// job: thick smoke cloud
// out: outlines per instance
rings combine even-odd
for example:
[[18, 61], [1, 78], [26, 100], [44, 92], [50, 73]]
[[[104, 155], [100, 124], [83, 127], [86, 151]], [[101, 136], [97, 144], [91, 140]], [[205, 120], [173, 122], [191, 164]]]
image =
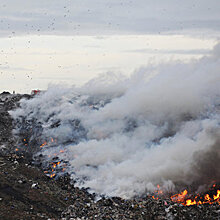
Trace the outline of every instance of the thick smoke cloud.
[[207, 180], [210, 180], [210, 182], [215, 181], [219, 182], [220, 180], [220, 172], [219, 168], [220, 154], [220, 133], [219, 129], [215, 129], [214, 131], [210, 131], [211, 133], [211, 137], [214, 141], [213, 145], [212, 145], [207, 149], [196, 152], [195, 152], [193, 157], [194, 161], [192, 165], [192, 171], [191, 175], [194, 181], [196, 180], [197, 184], [207, 184]]
[[[42, 141], [52, 138], [57, 139], [57, 144], [47, 144], [40, 152], [48, 156], [63, 150], [65, 152], [58, 154], [59, 158], [69, 162], [68, 171], [79, 187], [87, 187], [96, 193], [111, 196], [119, 196], [127, 198], [138, 195], [154, 190], [156, 185], [160, 184], [164, 189], [169, 191], [174, 190], [177, 185], [187, 186], [208, 184], [214, 181], [220, 181], [219, 166], [220, 102], [220, 46], [216, 45], [211, 55], [188, 63], [172, 62], [142, 69], [129, 78], [108, 75], [97, 78], [80, 88], [68, 88], [60, 86], [52, 86], [44, 93], [30, 100], [21, 100], [21, 108], [11, 113], [18, 122], [24, 119], [32, 126], [32, 141], [40, 131]], [[21, 132], [22, 127], [18, 125], [17, 133]], [[33, 130], [36, 123], [40, 129]]]

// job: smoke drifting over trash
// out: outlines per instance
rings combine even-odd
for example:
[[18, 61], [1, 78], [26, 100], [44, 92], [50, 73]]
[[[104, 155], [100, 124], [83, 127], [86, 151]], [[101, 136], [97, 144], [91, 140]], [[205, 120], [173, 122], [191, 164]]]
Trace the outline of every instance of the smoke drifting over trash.
[[[199, 187], [214, 181], [220, 181], [219, 161], [220, 157], [220, 43], [213, 50], [211, 55], [187, 63], [173, 62], [141, 69], [128, 78], [112, 74], [108, 74], [95, 79], [80, 88], [60, 86], [50, 86], [47, 91], [29, 100], [21, 100], [21, 108], [10, 113], [17, 120], [17, 128], [14, 132], [20, 134], [26, 129], [31, 129], [30, 141], [33, 145], [41, 145], [43, 141], [47, 142], [40, 150], [48, 161], [55, 153], [62, 161], [68, 161], [67, 170], [80, 187], [88, 187], [91, 191], [109, 196], [119, 196], [128, 198], [146, 193], [155, 189], [156, 185], [160, 184], [163, 189], [170, 191], [175, 189], [176, 185], [192, 186]], [[57, 141], [49, 143], [51, 139]]]

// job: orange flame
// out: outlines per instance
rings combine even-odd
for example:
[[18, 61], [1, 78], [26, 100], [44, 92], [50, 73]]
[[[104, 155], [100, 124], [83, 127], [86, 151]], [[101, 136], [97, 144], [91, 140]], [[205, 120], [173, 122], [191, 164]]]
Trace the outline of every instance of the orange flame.
[[[56, 170], [56, 167], [61, 164], [61, 161], [57, 161], [59, 162], [54, 162], [50, 163], [51, 165], [51, 171], [44, 171], [44, 173], [51, 173], [50, 176], [50, 178], [53, 178], [56, 174], [55, 175]], [[63, 171], [66, 169], [64, 168], [61, 170]]]
[[176, 195], [171, 196], [171, 200], [175, 202], [183, 202], [184, 201], [186, 196], [187, 196], [188, 192], [189, 191], [185, 190], [179, 194], [174, 194]]
[[[185, 206], [197, 205], [206, 204], [211, 204], [216, 203], [220, 204], [220, 189], [218, 189], [213, 195], [213, 190], [215, 190], [216, 190], [216, 184], [213, 184], [212, 188], [209, 190], [212, 190], [212, 193], [210, 194], [206, 194], [203, 196], [197, 195], [192, 198], [188, 198], [191, 196], [187, 193], [189, 192], [185, 189], [181, 193], [173, 195], [170, 197], [173, 202], [179, 203]], [[156, 200], [160, 199], [158, 197], [163, 194], [163, 192], [160, 187], [161, 186], [157, 185], [157, 190], [154, 191], [154, 196], [151, 197]]]
[[47, 142], [46, 141], [39, 147], [41, 148], [45, 146], [46, 144], [47, 146]]
[[[220, 190], [217, 190], [217, 194], [212, 196], [208, 194], [205, 194], [204, 198], [203, 196], [196, 195], [193, 199], [187, 199], [188, 195], [188, 191], [186, 190], [185, 190], [179, 194], [174, 194], [176, 195], [171, 196], [171, 200], [174, 202], [180, 203], [185, 206], [197, 205], [206, 204], [212, 204], [216, 202], [220, 204]], [[212, 188], [213, 189], [215, 189], [216, 185], [215, 183]]]
[[[61, 161], [57, 162], [54, 162], [50, 163], [51, 165], [50, 169], [52, 170], [48, 171], [44, 171], [44, 173], [49, 174], [50, 178], [51, 178], [55, 177], [56, 173], [56, 170], [57, 166], [61, 164]], [[50, 144], [55, 142], [56, 144], [57, 140], [58, 139], [53, 139], [52, 136], [48, 142], [46, 141], [44, 141], [44, 143], [40, 145], [40, 148], [44, 147], [46, 145], [50, 145]], [[49, 158], [53, 156], [55, 157], [59, 154], [55, 153], [52, 155], [48, 155]], [[66, 152], [63, 150], [58, 151], [61, 153], [62, 153]], [[63, 173], [65, 170], [65, 168], [62, 168]], [[62, 165], [65, 166], [65, 164]]]
[[157, 190], [154, 191], [155, 196], [152, 196], [153, 199], [157, 200], [160, 198], [157, 198], [161, 195], [163, 195], [163, 190], [162, 192], [161, 188], [159, 184], [157, 186]]
[[157, 185], [158, 190], [156, 190], [157, 194], [163, 194], [163, 192], [160, 187], [160, 185]]
[[220, 196], [220, 190], [217, 190], [217, 195], [215, 196], [216, 195], [213, 196], [214, 200], [219, 200]]
[[185, 206], [186, 204], [186, 206], [195, 205], [197, 204], [195, 200], [192, 201], [191, 199], [187, 199], [186, 202]]
[[50, 178], [52, 178], [57, 174], [54, 173], [53, 172], [50, 176]]

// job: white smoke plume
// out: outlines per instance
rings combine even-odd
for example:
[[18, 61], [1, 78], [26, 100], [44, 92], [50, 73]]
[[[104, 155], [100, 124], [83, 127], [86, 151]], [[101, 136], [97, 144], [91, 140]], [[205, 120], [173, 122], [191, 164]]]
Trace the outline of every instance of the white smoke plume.
[[[50, 146], [45, 146], [40, 152], [48, 156], [62, 149], [66, 152], [58, 154], [59, 158], [69, 162], [68, 171], [79, 187], [86, 187], [99, 194], [104, 194], [108, 196], [120, 196], [126, 198], [142, 195], [148, 191], [154, 190], [157, 184], [170, 191], [178, 184], [182, 184], [186, 186], [207, 184], [213, 181], [220, 181], [220, 100], [220, 43], [213, 50], [211, 55], [188, 63], [174, 62], [138, 70], [129, 78], [124, 77], [113, 74], [109, 74], [95, 79], [80, 88], [68, 88], [61, 86], [50, 86], [47, 91], [30, 100], [21, 100], [21, 108], [11, 113], [18, 122], [24, 120], [31, 123], [33, 133], [40, 130], [33, 131], [35, 126], [41, 127], [41, 140], [57, 139], [57, 144]], [[34, 133], [31, 138], [37, 138]], [[21, 126], [16, 132], [20, 132]]]

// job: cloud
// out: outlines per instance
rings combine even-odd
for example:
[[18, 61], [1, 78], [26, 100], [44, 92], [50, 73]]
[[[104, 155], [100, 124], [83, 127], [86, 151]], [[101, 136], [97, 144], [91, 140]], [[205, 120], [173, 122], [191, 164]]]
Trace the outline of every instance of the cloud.
[[4, 70], [17, 71], [33, 71], [33, 69], [18, 67], [14, 66], [10, 67], [12, 66], [2, 65], [0, 63], [0, 70]]
[[157, 54], [185, 54], [189, 55], [187, 54], [196, 55], [206, 55], [211, 53], [211, 50], [205, 49], [201, 49], [185, 50], [165, 50], [159, 49], [161, 50], [147, 48], [145, 49], [128, 50], [127, 50], [123, 52], [138, 53]]
[[98, 0], [82, 0], [68, 1], [50, 0], [46, 1], [22, 0], [15, 2], [12, 0], [2, 0], [0, 6], [0, 35], [9, 35], [12, 31], [18, 34], [45, 34], [68, 35], [89, 35], [112, 34], [126, 34], [166, 33], [186, 30], [190, 33], [193, 30], [205, 30], [220, 31], [220, 21], [219, 8], [220, 4], [218, 0], [213, 0], [209, 1], [203, 0], [198, 1], [194, 0], [186, 0], [181, 2], [176, 0], [170, 0], [166, 1], [160, 0], [156, 1], [136, 0], [125, 1], [121, 0], [108, 0], [104, 1]]

